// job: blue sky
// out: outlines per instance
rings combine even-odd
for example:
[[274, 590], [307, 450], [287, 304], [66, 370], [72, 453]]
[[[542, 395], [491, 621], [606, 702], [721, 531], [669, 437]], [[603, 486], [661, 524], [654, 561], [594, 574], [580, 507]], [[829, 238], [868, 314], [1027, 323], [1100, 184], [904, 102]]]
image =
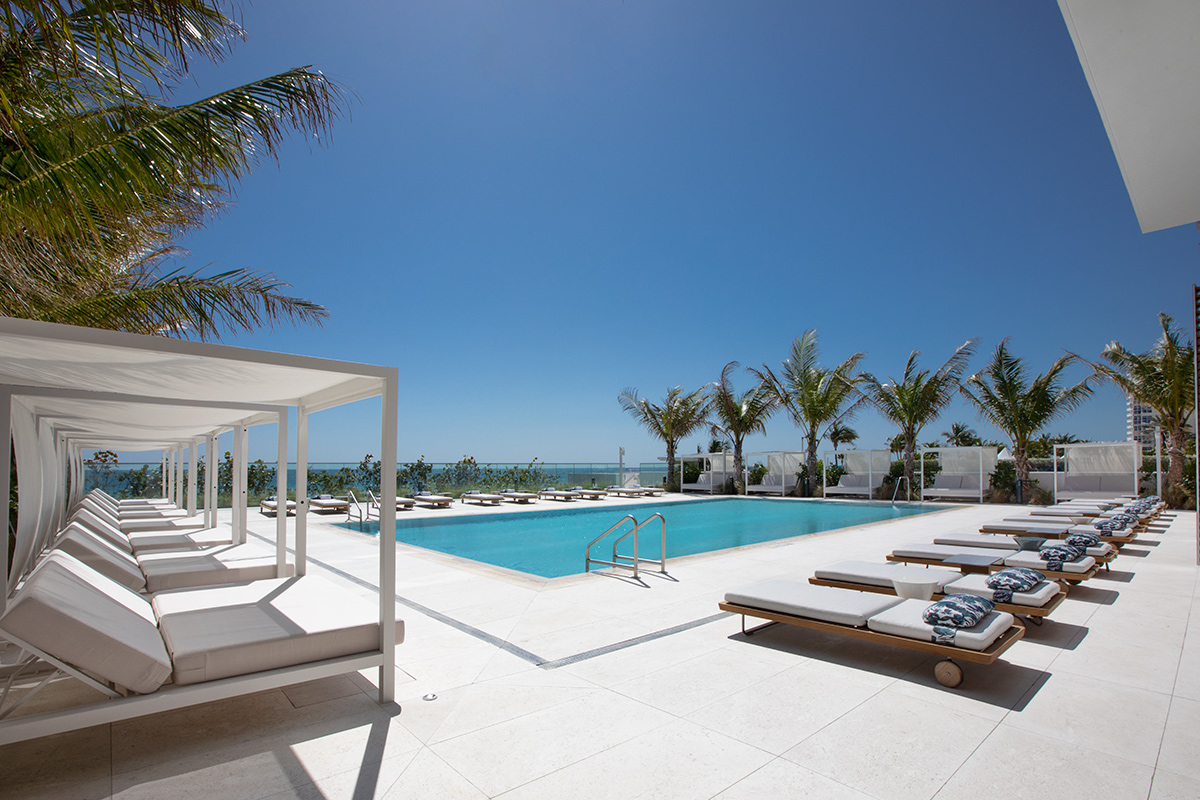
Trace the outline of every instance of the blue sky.
[[[344, 2], [336, 6], [303, 0], [285, 5], [261, 2], [243, 9], [249, 38], [220, 66], [198, 65], [181, 101], [311, 63], [356, 94], [351, 114], [323, 149], [298, 140], [238, 186], [236, 205], [183, 243], [192, 253], [187, 265], [271, 271], [332, 313], [325, 327], [238, 336], [232, 344], [399, 366], [401, 375], [400, 459], [455, 460], [468, 453], [481, 461], [611, 461], [625, 445], [627, 461], [654, 460], [664, 449], [620, 411], [615, 397], [626, 386], [658, 400], [676, 383], [692, 389], [716, 378], [727, 361], [776, 366], [802, 331], [817, 327], [826, 364], [865, 349], [867, 371], [898, 375], [911, 349], [936, 367], [968, 336], [981, 339], [975, 369], [1003, 337], [1039, 372], [1065, 349], [1095, 357], [1111, 339], [1140, 351], [1153, 345], [1160, 310], [1188, 325], [1198, 235], [1191, 226], [1142, 235], [1058, 6], [1041, 0], [984, 4], [945, 2]], [[354, 460], [377, 449], [377, 410], [368, 406], [320, 414], [312, 424], [312, 460]], [[1108, 388], [1053, 429], [1096, 440], [1124, 439], [1124, 401]], [[778, 416], [750, 449], [800, 449], [801, 435]], [[869, 410], [854, 420], [861, 446], [880, 446], [893, 429]], [[957, 420], [996, 435], [958, 403], [920, 437], [928, 441]], [[274, 437], [265, 430], [252, 438], [252, 457], [271, 457]]]

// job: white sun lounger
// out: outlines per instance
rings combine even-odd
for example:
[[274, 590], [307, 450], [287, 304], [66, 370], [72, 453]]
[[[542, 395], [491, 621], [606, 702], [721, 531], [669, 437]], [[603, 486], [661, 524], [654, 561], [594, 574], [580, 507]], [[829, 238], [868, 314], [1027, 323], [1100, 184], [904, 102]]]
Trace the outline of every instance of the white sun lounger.
[[1071, 526], [1068, 522], [1058, 521], [1052, 523], [1036, 521], [1027, 517], [1007, 518], [1003, 520], [996, 520], [985, 523], [980, 527], [980, 532], [1022, 535], [1030, 535], [1059, 538], [1067, 535]]
[[1006, 567], [1023, 567], [1036, 570], [1050, 579], [1077, 582], [1094, 577], [1098, 571], [1098, 565], [1093, 557], [1085, 555], [1073, 562], [1064, 563], [1062, 570], [1052, 571], [1036, 552], [986, 548], [915, 543], [896, 548], [886, 560], [940, 566], [956, 566], [946, 563], [946, 559], [962, 556], [974, 556], [993, 559], [994, 563], [989, 567], [990, 571], [997, 571]]
[[327, 513], [348, 512], [350, 505], [349, 499], [326, 494], [323, 494], [316, 497], [309, 498], [309, 505], [312, 510], [316, 512]]
[[585, 489], [580, 486], [570, 487], [569, 491], [574, 492], [584, 499], [591, 500], [600, 500], [606, 497], [608, 493], [604, 490], [594, 489]]
[[[988, 576], [981, 574], [964, 575], [957, 571], [932, 567], [907, 566], [902, 564], [859, 561], [850, 560], [828, 565], [817, 570], [809, 582], [815, 585], [826, 586], [897, 595], [896, 581], [932, 581], [933, 599], [938, 599], [948, 594], [959, 593], [973, 594], [994, 601], [994, 591], [985, 584]], [[996, 610], [1033, 617], [1046, 617], [1065, 600], [1067, 592], [1056, 583], [1044, 581], [1028, 593], [1014, 593], [1011, 602], [996, 603]]]
[[563, 502], [569, 502], [580, 498], [580, 494], [573, 491], [557, 490], [547, 486], [546, 488], [538, 492], [539, 499], [551, 499]]
[[639, 488], [626, 488], [615, 485], [611, 485], [605, 490], [610, 494], [620, 497], [631, 498], [640, 497], [645, 495], [644, 491]]
[[[991, 664], [1025, 633], [1023, 625], [1007, 612], [992, 611], [975, 626], [957, 630], [954, 646], [933, 642], [933, 627], [922, 620], [922, 613], [932, 602], [788, 581], [774, 580], [727, 593], [719, 606], [722, 610], [743, 615], [743, 630], [747, 616], [905, 648], [943, 656], [945, 660], [935, 666], [935, 675], [943, 685], [954, 687], [962, 682], [962, 669], [950, 659], [956, 658], [975, 663]], [[753, 633], [761, 627], [744, 632]]]
[[[1021, 548], [1014, 537], [1000, 534], [944, 534], [934, 538], [934, 544], [962, 547], [1006, 549], [1017, 552]], [[1086, 554], [1102, 561], [1109, 561], [1116, 557], [1116, 548], [1105, 541], [1100, 544], [1086, 548]]]
[[469, 490], [464, 492], [460, 495], [459, 500], [464, 503], [469, 501], [484, 505], [489, 504], [494, 505], [498, 505], [505, 499], [503, 495], [490, 493], [484, 493], [478, 490]]
[[501, 490], [497, 493], [503, 496], [505, 500], [518, 504], [530, 503], [536, 501], [538, 497], [537, 493], [514, 490]]
[[[278, 499], [274, 496], [270, 496], [260, 501], [260, 512], [267, 516], [278, 514]], [[287, 498], [286, 503], [286, 513], [290, 516], [295, 514], [296, 508], [296, 501]]]
[[421, 491], [414, 494], [413, 498], [415, 502], [424, 505], [434, 508], [450, 507], [454, 501], [453, 497], [441, 495], [437, 495], [427, 491]]
[[[380, 634], [376, 604], [322, 579], [310, 576], [160, 593], [150, 600], [111, 580], [65, 553], [53, 552], [43, 559], [15, 592], [0, 622], [0, 633], [30, 654], [30, 662], [42, 661], [111, 698], [105, 703], [0, 719], [0, 745], [8, 743], [362, 669], [380, 663]], [[396, 621], [396, 642], [403, 641], [403, 621]], [[6, 708], [3, 713], [12, 711], [24, 698]]]

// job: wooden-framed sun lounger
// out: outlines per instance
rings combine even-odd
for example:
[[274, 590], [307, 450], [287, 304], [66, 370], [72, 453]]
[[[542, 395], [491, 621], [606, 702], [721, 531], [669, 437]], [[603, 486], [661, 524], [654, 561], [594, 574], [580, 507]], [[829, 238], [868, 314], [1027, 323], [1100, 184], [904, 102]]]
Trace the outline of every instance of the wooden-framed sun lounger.
[[309, 498], [309, 506], [312, 511], [320, 513], [348, 513], [350, 504], [348, 497], [336, 497], [332, 495], [323, 494], [316, 497]]
[[610, 494], [620, 497], [629, 498], [634, 498], [644, 496], [644, 492], [640, 489], [621, 487], [615, 485], [611, 485], [605, 490]]
[[[1010, 550], [1014, 552], [1019, 551], [1021, 548], [1015, 537], [1002, 534], [982, 534], [945, 534], [934, 537], [934, 544], [956, 547], [965, 547]], [[1085, 553], [1102, 563], [1109, 563], [1117, 557], [1117, 549], [1113, 544], [1101, 541], [1099, 545], [1086, 548]]]
[[917, 543], [899, 547], [885, 558], [889, 561], [943, 567], [960, 567], [964, 572], [973, 571], [962, 563], [956, 564], [952, 560], [970, 557], [981, 562], [992, 559], [982, 571], [998, 571], [1007, 567], [1022, 567], [1036, 570], [1049, 579], [1076, 583], [1095, 577], [1099, 570], [1099, 566], [1094, 558], [1085, 555], [1075, 562], [1064, 564], [1064, 570], [1050, 570], [1037, 553], [1026, 551], [1014, 552], [1000, 549], [955, 547], [943, 545]]
[[1073, 533], [1086, 532], [1100, 535], [1101, 541], [1119, 545], [1133, 541], [1137, 537], [1134, 532], [1103, 532], [1090, 525], [1077, 525], [1059, 521], [1050, 523], [1041, 521], [1031, 517], [1015, 517], [988, 522], [980, 527], [980, 533], [993, 534], [1031, 536], [1052, 539], [1064, 539]]
[[964, 574], [947, 569], [912, 567], [901, 564], [880, 564], [876, 562], [844, 561], [818, 569], [809, 582], [815, 585], [827, 586], [893, 595], [898, 594], [893, 580], [935, 580], [932, 597], [935, 601], [949, 594], [960, 593], [972, 594], [993, 601], [997, 610], [1014, 614], [1038, 618], [1049, 616], [1066, 599], [1067, 591], [1059, 584], [1048, 580], [1026, 593], [1014, 593], [1011, 602], [999, 603], [994, 601], [994, 593], [986, 584], [987, 576], [980, 574]]
[[[368, 490], [368, 517], [373, 516], [378, 517], [378, 513], [380, 509], [380, 504], [379, 499], [375, 496], [371, 490]], [[408, 510], [412, 510], [417, 502], [411, 498], [397, 495], [396, 500], [396, 511]]]
[[[273, 496], [262, 499], [260, 502], [260, 512], [265, 515], [270, 516], [275, 516], [278, 512], [278, 500]], [[289, 499], [286, 502], [286, 512], [288, 516], [294, 516], [296, 509], [296, 501]]]
[[[961, 684], [962, 670], [952, 659], [981, 664], [992, 664], [1025, 633], [1024, 625], [1010, 613], [993, 611], [973, 628], [957, 631], [955, 646], [932, 642], [932, 627], [921, 620], [921, 614], [932, 602], [883, 596], [871, 593], [785, 581], [770, 581], [726, 594], [718, 608], [744, 617], [750, 617], [938, 655], [946, 659], [935, 665], [935, 675], [940, 683], [952, 688]], [[744, 631], [749, 635], [758, 628]]]
[[579, 486], [569, 488], [569, 490], [579, 495], [582, 499], [593, 500], [600, 500], [605, 498], [608, 494], [606, 490], [592, 489], [586, 489]]
[[548, 487], [538, 492], [539, 499], [551, 499], [563, 502], [568, 502], [576, 500], [582, 496], [578, 493], [573, 491], [559, 490]]
[[538, 498], [537, 493], [514, 490], [500, 490], [498, 493], [507, 501], [517, 504], [522, 504], [535, 502]]
[[643, 487], [639, 485], [632, 488], [640, 490], [643, 496], [654, 497], [662, 496], [664, 494], [665, 490], [655, 487]]
[[453, 504], [454, 498], [450, 496], [433, 494], [433, 493], [426, 491], [414, 493], [413, 499], [416, 503], [434, 508], [448, 508]]
[[469, 490], [464, 492], [459, 496], [459, 500], [464, 503], [473, 502], [482, 505], [498, 505], [506, 498], [501, 494], [484, 493], [478, 490]]

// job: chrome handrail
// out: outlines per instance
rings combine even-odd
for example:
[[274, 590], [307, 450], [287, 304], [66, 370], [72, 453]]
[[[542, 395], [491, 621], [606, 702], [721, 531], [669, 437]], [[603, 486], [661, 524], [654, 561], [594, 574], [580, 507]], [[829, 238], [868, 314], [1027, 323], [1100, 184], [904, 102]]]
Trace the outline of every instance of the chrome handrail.
[[[627, 514], [620, 520], [590, 542], [585, 549], [585, 572], [590, 572], [590, 564], [595, 563], [615, 567], [621, 567], [628, 568], [629, 565], [597, 559], [590, 558], [590, 551], [591, 547], [615, 530], [623, 525], [627, 520], [631, 520], [634, 524], [634, 532], [636, 533], [638, 522], [631, 514]], [[638, 571], [636, 562], [633, 566], [634, 577], [637, 577]]]
[[[360, 527], [360, 532], [363, 528], [364, 514], [359, 502], [352, 490], [347, 490], [347, 498], [348, 502], [347, 511], [347, 525], [351, 522], [356, 514]], [[369, 507], [366, 513], [366, 518], [369, 518]]]
[[[665, 550], [666, 536], [666, 519], [661, 513], [655, 513], [641, 522], [637, 523], [635, 529], [614, 541], [612, 555], [614, 561], [629, 561], [634, 564], [635, 574], [639, 563], [658, 564], [660, 573], [666, 574], [666, 554]], [[660, 521], [660, 559], [656, 560], [652, 559], [640, 558], [637, 535], [641, 527], [653, 520], [656, 516]], [[634, 553], [633, 557], [618, 555], [616, 551], [617, 545], [631, 534], [634, 534]]]
[[892, 503], [895, 504], [900, 485], [902, 481], [906, 483], [908, 487], [907, 501], [911, 501], [911, 484], [905, 474], [898, 477], [893, 494]]

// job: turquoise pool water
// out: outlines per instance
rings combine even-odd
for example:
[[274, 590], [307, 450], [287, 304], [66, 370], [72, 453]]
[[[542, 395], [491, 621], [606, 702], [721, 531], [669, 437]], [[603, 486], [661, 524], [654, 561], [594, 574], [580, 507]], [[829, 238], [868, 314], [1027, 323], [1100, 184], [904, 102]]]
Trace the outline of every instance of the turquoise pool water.
[[[764, 542], [873, 522], [922, 514], [934, 510], [917, 506], [894, 506], [881, 504], [734, 498], [719, 498], [686, 502], [620, 505], [609, 502], [582, 509], [577, 502], [570, 506], [517, 514], [460, 516], [443, 519], [397, 520], [397, 541], [548, 578], [560, 577], [584, 572], [584, 553], [588, 542], [629, 513], [641, 521], [658, 512], [667, 519], [667, 554], [669, 558]], [[640, 529], [641, 556], [658, 559], [660, 530], [657, 519]], [[600, 544], [592, 549], [593, 557], [611, 558], [611, 545]], [[632, 537], [623, 544], [619, 552], [632, 553]]]

